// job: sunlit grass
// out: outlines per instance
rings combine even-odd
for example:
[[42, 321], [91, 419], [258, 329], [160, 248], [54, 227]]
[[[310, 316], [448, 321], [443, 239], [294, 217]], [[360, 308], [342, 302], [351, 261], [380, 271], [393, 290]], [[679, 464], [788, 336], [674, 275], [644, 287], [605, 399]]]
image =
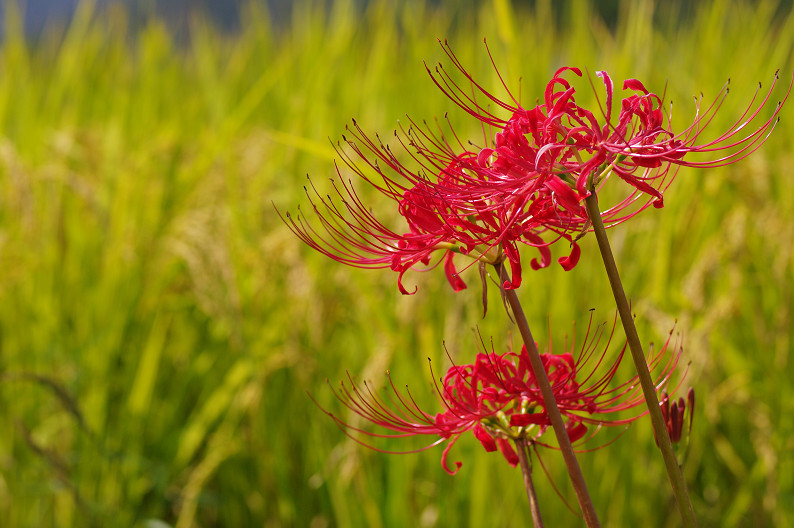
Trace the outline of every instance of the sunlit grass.
[[[394, 273], [350, 270], [302, 247], [272, 209], [293, 210], [302, 202], [306, 173], [319, 183], [334, 174], [332, 141], [339, 139], [351, 117], [386, 138], [407, 113], [420, 120], [448, 115], [462, 137], [483, 136], [432, 84], [423, 68], [443, 58], [435, 38], [446, 38], [475, 77], [497, 92], [500, 86], [481, 41], [485, 37], [503, 76], [529, 102], [540, 96], [550, 74], [563, 64], [606, 70], [616, 79], [636, 77], [675, 101], [676, 119], [685, 124], [697, 93], [710, 101], [730, 76], [732, 91], [713, 127], [726, 127], [745, 106], [759, 82], [769, 83], [778, 67], [787, 85], [794, 46], [792, 14], [769, 3], [703, 2], [685, 22], [671, 9], [653, 12], [651, 2], [624, 2], [614, 29], [596, 17], [588, 2], [573, 2], [557, 17], [547, 1], [530, 10], [503, 1], [442, 4], [373, 2], [362, 13], [340, 0], [329, 11], [301, 2], [287, 30], [274, 30], [263, 8], [250, 7], [238, 35], [223, 35], [200, 17], [192, 21], [189, 44], [174, 43], [163, 23], [153, 20], [133, 33], [119, 8], [95, 17], [88, 3], [67, 29], [54, 28], [34, 45], [23, 40], [10, 3], [0, 58], [0, 526], [131, 526], [156, 518], [175, 526], [528, 526], [529, 518], [518, 473], [471, 438], [460, 441], [452, 455], [465, 464], [455, 478], [442, 471], [439, 450], [401, 457], [369, 452], [346, 439], [304, 393], [335, 409], [325, 378], [342, 379], [347, 371], [382, 385], [386, 369], [432, 403], [426, 356], [439, 366], [446, 362], [442, 341], [457, 359], [475, 351], [474, 325], [501, 347], [511, 341], [496, 292], [491, 292], [489, 315], [482, 320], [476, 271], [468, 272], [469, 290], [453, 295], [440, 274], [407, 275], [420, 289], [414, 297], [399, 296]], [[794, 266], [794, 195], [787, 184], [792, 172], [793, 113], [790, 107], [764, 149], [738, 166], [706, 172], [681, 171], [659, 210], [649, 211], [611, 234], [644, 341], [662, 341], [677, 317], [699, 402], [691, 455], [684, 469], [702, 526], [786, 526], [794, 522], [794, 377], [791, 367]], [[582, 456], [583, 471], [605, 526], [678, 525], [649, 425], [639, 422], [611, 447]], [[555, 267], [525, 276], [521, 297], [540, 342], [549, 320], [560, 343], [574, 319], [582, 326], [591, 307], [611, 321], [612, 301], [593, 241], [587, 237], [580, 265], [570, 273]], [[572, 526], [576, 520], [540, 476], [537, 489], [546, 518]], [[544, 460], [567, 499], [574, 502], [558, 455], [546, 451]]]

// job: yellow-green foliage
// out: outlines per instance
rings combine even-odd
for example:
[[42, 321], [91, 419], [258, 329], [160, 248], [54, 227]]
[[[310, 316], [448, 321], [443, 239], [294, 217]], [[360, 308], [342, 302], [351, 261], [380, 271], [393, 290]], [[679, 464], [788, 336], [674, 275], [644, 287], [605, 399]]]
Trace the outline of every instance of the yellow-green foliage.
[[[386, 138], [406, 112], [420, 121], [448, 114], [462, 138], [483, 134], [433, 86], [422, 66], [444, 57], [435, 38], [447, 38], [463, 62], [487, 88], [501, 90], [481, 40], [486, 37], [502, 75], [531, 102], [561, 64], [608, 70], [617, 81], [634, 76], [674, 100], [678, 126], [691, 119], [693, 94], [711, 101], [729, 76], [732, 90], [714, 124], [714, 131], [733, 122], [761, 82], [768, 83], [778, 67], [786, 85], [792, 66], [794, 24], [790, 11], [770, 2], [701, 2], [687, 11], [648, 1], [622, 1], [614, 24], [605, 24], [588, 1], [515, 3], [505, 0], [431, 3], [373, 0], [363, 11], [351, 1], [336, 0], [327, 11], [319, 3], [299, 2], [287, 29], [275, 29], [263, 7], [246, 8], [239, 34], [222, 34], [202, 17], [193, 17], [188, 38], [176, 43], [163, 23], [153, 19], [131, 31], [125, 11], [114, 7], [99, 13], [86, 1], [68, 28], [51, 27], [35, 44], [24, 41], [14, 3], [5, 1], [6, 25], [0, 56], [0, 526], [155, 526], [154, 519], [176, 526], [527, 526], [530, 520], [518, 472], [468, 437], [451, 454], [465, 464], [457, 477], [442, 472], [439, 449], [403, 457], [374, 453], [348, 440], [305, 394], [338, 411], [324, 378], [341, 379], [347, 370], [382, 385], [386, 368], [432, 409], [426, 358], [431, 356], [437, 373], [446, 364], [442, 343], [463, 362], [475, 352], [474, 325], [503, 349], [511, 332], [494, 291], [486, 320], [481, 320], [477, 274], [468, 272], [469, 290], [453, 295], [440, 273], [407, 275], [420, 289], [413, 298], [398, 295], [394, 273], [348, 269], [303, 247], [274, 214], [306, 203], [302, 189], [308, 172], [320, 186], [334, 173], [331, 140], [338, 140], [350, 118]], [[698, 405], [691, 457], [684, 468], [702, 526], [789, 526], [794, 524], [794, 376], [791, 362], [794, 298], [794, 195], [790, 188], [794, 114], [791, 101], [767, 146], [743, 163], [713, 171], [681, 170], [661, 210], [650, 210], [611, 233], [644, 340], [663, 340], [677, 317]], [[647, 422], [639, 422], [609, 448], [582, 455], [582, 467], [604, 526], [677, 526], [671, 497]], [[593, 240], [587, 236], [577, 269], [527, 272], [520, 294], [541, 342], [549, 320], [560, 343], [576, 318], [580, 328], [592, 306], [600, 319], [612, 319], [613, 304]], [[549, 526], [577, 523], [539, 471], [536, 485]], [[563, 495], [574, 502], [557, 454], [547, 451], [543, 459]], [[381, 447], [403, 451], [420, 446], [389, 441]]]

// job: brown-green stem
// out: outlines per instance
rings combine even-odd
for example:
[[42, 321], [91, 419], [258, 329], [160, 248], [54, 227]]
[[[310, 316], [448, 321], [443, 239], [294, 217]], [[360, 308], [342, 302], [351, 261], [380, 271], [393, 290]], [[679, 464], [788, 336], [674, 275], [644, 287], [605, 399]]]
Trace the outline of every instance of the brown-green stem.
[[531, 474], [532, 470], [527, 449], [527, 443], [525, 439], [515, 439], [514, 441], [519, 459], [520, 464], [522, 471], [523, 479], [530, 506], [533, 523], [534, 528], [544, 528], [544, 526], [540, 512], [539, 507], [532, 480]]
[[585, 199], [586, 206], [600, 250], [632, 356], [642, 388], [655, 434], [661, 451], [675, 498], [685, 527], [693, 528], [697, 525], [682, 473], [673, 449], [671, 441], [660, 408], [655, 386], [649, 370], [626, 295], [621, 282], [599, 209], [595, 190], [590, 188], [590, 195]]
[[588, 528], [601, 527], [597, 516], [563, 420], [538, 350], [516, 292], [511, 289], [506, 289], [502, 286], [508, 279], [507, 273], [503, 265], [499, 263], [494, 265], [499, 278], [502, 291], [510, 307], [528, 353], [532, 370], [537, 381], [544, 403], [545, 408], [551, 422], [585, 521]]

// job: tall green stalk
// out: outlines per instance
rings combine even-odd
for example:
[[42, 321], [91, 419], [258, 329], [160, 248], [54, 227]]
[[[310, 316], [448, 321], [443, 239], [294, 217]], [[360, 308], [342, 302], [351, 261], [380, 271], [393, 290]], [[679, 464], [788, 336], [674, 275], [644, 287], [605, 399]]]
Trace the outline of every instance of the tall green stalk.
[[630, 309], [619, 275], [599, 209], [595, 189], [590, 189], [590, 194], [585, 201], [589, 217], [592, 224], [625, 333], [642, 388], [655, 434], [664, 460], [668, 475], [685, 528], [693, 528], [697, 525], [682, 473], [673, 449], [660, 407], [656, 391]]
[[528, 452], [526, 439], [523, 438], [514, 440], [514, 441], [522, 472], [523, 479], [530, 506], [533, 523], [534, 528], [544, 528], [544, 526], [531, 475], [532, 469]]
[[509, 304], [520, 332], [529, 357], [532, 370], [543, 398], [545, 408], [550, 420], [561, 451], [585, 521], [588, 528], [600, 527], [600, 524], [564, 423], [536, 344], [532, 335], [526, 318], [515, 290], [503, 288], [503, 283], [508, 280], [507, 272], [501, 263], [494, 266], [499, 277], [502, 291]]

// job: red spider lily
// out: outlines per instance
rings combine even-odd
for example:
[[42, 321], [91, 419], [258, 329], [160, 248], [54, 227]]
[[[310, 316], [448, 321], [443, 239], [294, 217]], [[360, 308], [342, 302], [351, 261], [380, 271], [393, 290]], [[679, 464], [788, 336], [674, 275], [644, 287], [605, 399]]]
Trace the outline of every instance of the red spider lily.
[[[550, 447], [540, 439], [551, 425], [525, 348], [518, 352], [496, 353], [492, 351], [478, 353], [473, 364], [452, 366], [434, 386], [444, 411], [432, 414], [423, 410], [408, 390], [404, 394], [396, 388], [389, 374], [391, 393], [384, 398], [375, 392], [368, 383], [358, 384], [348, 375], [350, 386], [341, 383], [335, 395], [351, 411], [389, 433], [373, 432], [352, 425], [330, 412], [324, 410], [349, 437], [365, 446], [382, 452], [397, 453], [380, 449], [354, 436], [351, 431], [378, 438], [399, 438], [425, 435], [438, 438], [429, 445], [406, 453], [424, 450], [448, 441], [442, 456], [442, 465], [449, 474], [455, 474], [462, 464], [456, 461], [454, 470], [450, 468], [447, 461], [450, 450], [464, 432], [471, 431], [489, 453], [498, 449], [513, 467], [519, 462], [510, 440], [521, 439], [538, 445]], [[570, 438], [572, 442], [582, 441], [589, 432], [591, 437], [603, 426], [625, 426], [646, 413], [640, 411], [645, 402], [636, 377], [622, 383], [614, 383], [614, 378], [626, 349], [624, 345], [613, 363], [606, 365], [606, 354], [615, 329], [614, 324], [602, 352], [597, 353], [599, 342], [606, 333], [606, 322], [593, 328], [591, 316], [586, 336], [576, 358], [572, 355], [577, 345], [572, 341], [567, 353], [553, 354], [551, 348], [541, 357]], [[666, 388], [680, 356], [680, 350], [668, 356], [669, 338], [660, 351], [650, 353], [649, 366], [657, 372], [655, 381], [657, 388]], [[601, 415], [636, 409], [635, 414], [621, 418], [608, 418]]]
[[[524, 109], [503, 82], [509, 101], [502, 101], [473, 80], [445, 42], [443, 49], [467, 82], [464, 88], [439, 64], [430, 74], [437, 86], [460, 107], [484, 124], [499, 130], [490, 145], [481, 150], [478, 159], [490, 177], [483, 191], [508, 200], [526, 201], [536, 209], [515, 212], [515, 221], [521, 224], [536, 217], [538, 208], [546, 213], [542, 226], [560, 234], [589, 227], [589, 220], [581, 203], [588, 196], [591, 185], [602, 187], [613, 173], [629, 184], [634, 190], [616, 204], [603, 210], [602, 215], [609, 226], [623, 222], [651, 204], [658, 208], [663, 206], [663, 194], [680, 166], [706, 168], [731, 164], [747, 157], [762, 145], [778, 121], [778, 115], [791, 90], [792, 84], [768, 118], [763, 119], [761, 112], [767, 105], [778, 78], [777, 71], [767, 94], [756, 104], [761, 84], [743, 114], [727, 130], [711, 141], [699, 143], [699, 138], [711, 123], [728, 93], [727, 83], [714, 103], [702, 112], [700, 99], [696, 99], [696, 116], [691, 125], [676, 133], [672, 125], [672, 105], [669, 114], [663, 111], [663, 98], [651, 92], [637, 79], [625, 80], [622, 87], [631, 93], [622, 100], [616, 118], [613, 111], [614, 83], [605, 70], [596, 72], [605, 87], [605, 108], [599, 105], [598, 114], [577, 105], [575, 101], [576, 90], [565, 77], [568, 72], [581, 77], [581, 70], [573, 67], [560, 67], [547, 85], [543, 102], [530, 109]], [[690, 161], [687, 156], [694, 153], [721, 154], [719, 158], [702, 161]], [[511, 114], [504, 120], [491, 110], [492, 106]], [[486, 104], [479, 103], [470, 88], [485, 97]], [[481, 185], [482, 177], [470, 179], [470, 185]], [[649, 197], [644, 201], [640, 200], [643, 194]]]
[[[579, 261], [580, 249], [576, 241], [591, 226], [583, 202], [592, 189], [601, 190], [614, 175], [630, 185], [626, 197], [601, 209], [605, 224], [611, 228], [652, 205], [663, 207], [663, 194], [680, 166], [714, 167], [739, 161], [759, 148], [777, 123], [782, 100], [765, 121], [761, 116], [778, 78], [757, 106], [755, 96], [740, 119], [714, 140], [699, 143], [700, 135], [707, 129], [728, 94], [727, 84], [714, 103], [702, 112], [698, 98], [694, 122], [678, 134], [672, 130], [672, 112], [663, 112], [662, 99], [634, 78], [625, 81], [622, 88], [630, 93], [621, 100], [618, 112], [613, 112], [614, 86], [607, 72], [596, 72], [605, 88], [605, 106], [594, 112], [575, 103], [576, 90], [566, 78], [567, 74], [582, 75], [578, 68], [560, 67], [547, 85], [542, 103], [525, 110], [505, 85], [509, 101], [500, 100], [475, 81], [444, 42], [443, 48], [466, 82], [463, 87], [440, 65], [428, 73], [438, 87], [456, 104], [496, 133], [480, 148], [461, 142], [452, 130], [451, 140], [442, 132], [414, 123], [394, 135], [405, 153], [398, 157], [377, 135], [372, 139], [353, 121], [350, 140], [343, 138], [353, 153], [337, 148], [348, 168], [395, 203], [405, 223], [402, 229], [394, 230], [375, 217], [347, 179], [333, 186], [341, 204], [316, 192], [308, 197], [322, 225], [317, 229], [302, 215], [287, 218], [290, 228], [309, 245], [339, 262], [362, 268], [389, 268], [397, 272], [400, 293], [409, 294], [401, 282], [406, 270], [436, 267], [443, 259], [445, 273], [455, 292], [466, 288], [452, 260], [456, 253], [491, 264], [509, 261], [512, 279], [503, 287], [518, 288], [523, 276], [519, 243], [537, 248], [541, 255], [530, 262], [532, 270], [549, 266], [551, 259], [550, 244], [565, 239], [571, 246], [570, 255], [557, 259], [564, 269], [572, 269]], [[693, 162], [686, 157], [694, 153], [719, 154], [716, 159]], [[506, 120], [496, 112], [511, 114]], [[472, 93], [486, 100], [481, 104]], [[761, 123], [748, 133], [755, 121]]]
[[[412, 187], [399, 186], [393, 181], [385, 180], [382, 187], [369, 180], [377, 189], [397, 203], [399, 213], [407, 222], [408, 231], [398, 232], [391, 229], [374, 216], [359, 198], [351, 183], [343, 180], [341, 186], [334, 181], [334, 188], [343, 205], [337, 205], [329, 196], [323, 198], [316, 192], [309, 199], [322, 225], [318, 230], [300, 214], [295, 219], [287, 212], [288, 225], [307, 244], [337, 261], [356, 267], [367, 268], [389, 268], [399, 273], [397, 286], [402, 294], [411, 294], [403, 287], [402, 278], [405, 272], [420, 265], [429, 266], [434, 253], [441, 252], [445, 255], [444, 266], [447, 277], [456, 292], [467, 287], [459, 277], [452, 261], [453, 253], [474, 254], [493, 263], [499, 259], [490, 235], [498, 213], [478, 214], [477, 204], [467, 207], [435, 191], [436, 186], [418, 175], [410, 173], [394, 159], [394, 169], [402, 171], [405, 178], [414, 182]], [[458, 156], [449, 155], [440, 177], [443, 181], [459, 180], [475, 159], [474, 153], [466, 152]], [[389, 147], [381, 146], [384, 156], [391, 156]], [[350, 166], [359, 171], [351, 161]]]

